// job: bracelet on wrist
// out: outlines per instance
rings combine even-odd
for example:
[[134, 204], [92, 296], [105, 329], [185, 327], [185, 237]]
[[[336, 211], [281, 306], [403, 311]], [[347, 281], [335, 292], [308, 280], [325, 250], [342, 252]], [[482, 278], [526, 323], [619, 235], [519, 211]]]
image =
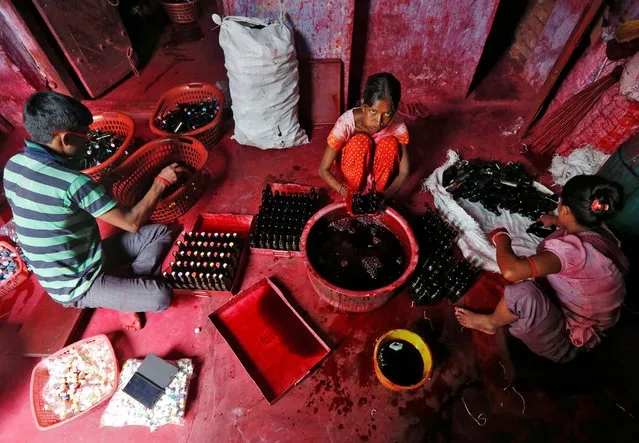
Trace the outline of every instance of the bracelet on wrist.
[[496, 247], [496, 243], [495, 240], [498, 236], [503, 235], [507, 236], [511, 241], [512, 239], [509, 233], [508, 232], [500, 231], [493, 235], [492, 240], [493, 243]]
[[169, 181], [163, 177], [159, 176], [156, 176], [154, 180], [159, 181], [160, 181], [166, 185], [166, 187], [170, 187], [171, 185]]

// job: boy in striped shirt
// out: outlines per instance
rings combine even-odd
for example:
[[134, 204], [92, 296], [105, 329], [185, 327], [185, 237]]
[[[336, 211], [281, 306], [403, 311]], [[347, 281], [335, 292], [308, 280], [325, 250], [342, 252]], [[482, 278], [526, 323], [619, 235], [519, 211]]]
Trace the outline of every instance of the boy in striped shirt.
[[[106, 192], [103, 186], [71, 167], [69, 159], [83, 154], [89, 126], [93, 120], [91, 113], [84, 105], [70, 97], [54, 92], [39, 92], [31, 96], [24, 105], [23, 115], [24, 125], [31, 139], [26, 141], [24, 152], [13, 156], [6, 165], [4, 172], [4, 189], [16, 222], [18, 238], [39, 282], [52, 298], [66, 307], [89, 308], [102, 307], [121, 311], [121, 318], [126, 329], [135, 330], [141, 327], [138, 312], [156, 312], [166, 310], [170, 304], [170, 289], [158, 278], [163, 258], [172, 241], [172, 231], [165, 225], [145, 225], [166, 187], [176, 183], [183, 169], [175, 163], [162, 170], [145, 196], [131, 209], [120, 207]], [[120, 228], [126, 231], [101, 241], [96, 218]], [[129, 262], [131, 277], [118, 277], [111, 272]]]

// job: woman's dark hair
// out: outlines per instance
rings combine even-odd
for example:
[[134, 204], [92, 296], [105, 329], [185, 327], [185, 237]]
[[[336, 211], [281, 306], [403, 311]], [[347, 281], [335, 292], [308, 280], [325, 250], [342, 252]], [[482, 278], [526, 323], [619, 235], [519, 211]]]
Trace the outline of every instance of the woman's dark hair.
[[570, 179], [564, 186], [561, 196], [561, 203], [569, 208], [578, 223], [584, 226], [591, 227], [596, 227], [609, 218], [616, 212], [620, 211], [623, 207], [623, 188], [617, 183], [596, 175], [579, 175]]
[[45, 144], [50, 143], [54, 137], [52, 132], [76, 131], [81, 127], [90, 125], [93, 121], [92, 115], [88, 108], [78, 101], [68, 96], [56, 92], [47, 91], [36, 93], [30, 96], [24, 104], [23, 119], [24, 126], [33, 142]]
[[364, 105], [372, 106], [375, 102], [382, 100], [390, 100], [392, 105], [393, 111], [397, 111], [401, 97], [401, 84], [391, 73], [381, 72], [370, 76], [367, 78], [364, 90], [362, 96]]

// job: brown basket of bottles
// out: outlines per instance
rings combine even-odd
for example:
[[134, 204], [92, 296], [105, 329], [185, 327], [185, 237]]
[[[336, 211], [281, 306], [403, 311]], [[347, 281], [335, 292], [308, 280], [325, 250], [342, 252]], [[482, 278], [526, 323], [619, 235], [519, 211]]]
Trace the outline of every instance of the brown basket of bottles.
[[125, 160], [129, 148], [133, 139], [135, 128], [135, 124], [133, 120], [129, 115], [119, 112], [106, 112], [93, 116], [93, 122], [90, 127], [91, 130], [98, 130], [106, 133], [110, 133], [118, 136], [124, 138], [124, 142], [110, 158], [99, 165], [80, 171], [87, 175], [97, 182], [101, 182], [103, 177]]
[[170, 1], [162, 1], [162, 5], [163, 5], [171, 22], [179, 24], [186, 24], [195, 22], [199, 19], [200, 13], [200, 0], [177, 0], [173, 1], [169, 0]]
[[[215, 86], [203, 83], [192, 83], [178, 86], [167, 91], [159, 100], [151, 116], [149, 124], [152, 131], [156, 134], [162, 136], [187, 136], [196, 138], [200, 141], [209, 149], [219, 142], [222, 134], [221, 125], [224, 102], [224, 97], [222, 92]], [[177, 109], [180, 104], [194, 104], [203, 101], [213, 101], [215, 98], [218, 109], [215, 116], [212, 121], [201, 127], [181, 132], [169, 132], [160, 126], [162, 119], [173, 110]]]
[[168, 223], [183, 215], [192, 207], [203, 192], [205, 174], [204, 169], [208, 156], [208, 152], [202, 143], [190, 137], [156, 139], [144, 145], [119, 167], [113, 173], [115, 181], [112, 188], [115, 199], [126, 207], [131, 208], [140, 201], [151, 186], [155, 178], [164, 167], [176, 162], [193, 170], [191, 176], [180, 186], [174, 191], [166, 195], [160, 200], [151, 216], [152, 221], [158, 223]]

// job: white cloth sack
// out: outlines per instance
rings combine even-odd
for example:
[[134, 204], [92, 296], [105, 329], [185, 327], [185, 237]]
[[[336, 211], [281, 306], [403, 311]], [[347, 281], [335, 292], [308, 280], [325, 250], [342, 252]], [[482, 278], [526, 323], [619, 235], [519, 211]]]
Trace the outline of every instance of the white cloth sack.
[[574, 150], [568, 157], [557, 155], [554, 156], [549, 171], [553, 178], [554, 182], [562, 186], [566, 184], [571, 178], [577, 175], [591, 175], [596, 173], [603, 164], [607, 161], [610, 156], [595, 149], [590, 145], [586, 145], [585, 147]]
[[222, 17], [213, 13], [213, 21], [221, 27], [219, 41], [225, 55], [225, 66], [227, 70], [235, 127], [234, 138], [238, 143], [263, 149], [284, 148], [302, 145], [309, 142], [307, 135], [300, 127], [298, 117], [299, 91], [298, 87], [299, 75], [292, 30], [285, 24], [282, 17], [275, 21], [235, 16]]
[[[500, 272], [496, 260], [496, 248], [485, 234], [501, 227], [506, 228], [512, 237], [512, 247], [517, 255], [534, 255], [537, 246], [542, 239], [526, 232], [533, 220], [505, 210], [501, 210], [502, 214], [498, 216], [486, 210], [481, 204], [462, 199], [458, 202], [446, 190], [443, 184], [443, 174], [445, 170], [459, 160], [459, 155], [450, 149], [447, 154], [447, 161], [433, 172], [422, 184], [422, 190], [433, 194], [435, 206], [448, 221], [458, 228], [460, 234], [457, 244], [466, 259], [477, 266], [489, 271]], [[552, 194], [550, 190], [536, 182], [535, 187], [541, 191]]]

